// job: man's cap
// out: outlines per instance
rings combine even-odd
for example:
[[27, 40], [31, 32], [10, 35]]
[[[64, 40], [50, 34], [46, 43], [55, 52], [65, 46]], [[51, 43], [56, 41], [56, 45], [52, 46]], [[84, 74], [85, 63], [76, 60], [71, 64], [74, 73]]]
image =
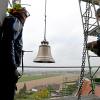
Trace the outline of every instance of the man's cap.
[[13, 8], [9, 10], [9, 13], [13, 15], [18, 14], [23, 14], [24, 13], [26, 17], [30, 16], [29, 12], [27, 11], [25, 7], [20, 7], [22, 8], [18, 9]]

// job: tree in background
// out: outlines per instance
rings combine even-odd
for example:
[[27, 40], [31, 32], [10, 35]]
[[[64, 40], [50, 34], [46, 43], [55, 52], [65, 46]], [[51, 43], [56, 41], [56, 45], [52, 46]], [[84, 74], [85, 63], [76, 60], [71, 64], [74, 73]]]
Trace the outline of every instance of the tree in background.
[[64, 87], [62, 87], [62, 90], [60, 90], [61, 95], [64, 96], [72, 95], [76, 90], [77, 89], [77, 85], [76, 84], [68, 85], [66, 83]]

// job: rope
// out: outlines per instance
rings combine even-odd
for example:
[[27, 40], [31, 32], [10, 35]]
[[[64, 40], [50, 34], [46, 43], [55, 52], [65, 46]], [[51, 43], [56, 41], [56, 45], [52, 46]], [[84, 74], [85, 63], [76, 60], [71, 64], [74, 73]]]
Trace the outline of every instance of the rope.
[[47, 15], [46, 17], [46, 12], [47, 0], [45, 0], [45, 24], [44, 35], [44, 41], [46, 41], [46, 19]]

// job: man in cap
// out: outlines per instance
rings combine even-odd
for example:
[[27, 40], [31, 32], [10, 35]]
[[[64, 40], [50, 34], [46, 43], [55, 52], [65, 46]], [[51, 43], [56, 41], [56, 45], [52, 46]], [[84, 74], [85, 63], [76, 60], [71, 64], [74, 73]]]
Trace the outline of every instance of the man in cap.
[[3, 88], [1, 91], [4, 96], [3, 95], [3, 100], [14, 100], [14, 97], [16, 88], [16, 84], [18, 80], [20, 74], [19, 73], [17, 70], [17, 67], [19, 67], [21, 63], [22, 51], [23, 44], [22, 41], [22, 33], [24, 24], [26, 19], [29, 15], [27, 11], [23, 6], [22, 8], [18, 9], [13, 8], [9, 10], [9, 15], [6, 16], [3, 23], [2, 30], [2, 37], [0, 41], [1, 41], [1, 45], [0, 54], [1, 55], [0, 60], [0, 64], [3, 65], [2, 70], [4, 75], [0, 75], [4, 77], [1, 77], [1, 81]]

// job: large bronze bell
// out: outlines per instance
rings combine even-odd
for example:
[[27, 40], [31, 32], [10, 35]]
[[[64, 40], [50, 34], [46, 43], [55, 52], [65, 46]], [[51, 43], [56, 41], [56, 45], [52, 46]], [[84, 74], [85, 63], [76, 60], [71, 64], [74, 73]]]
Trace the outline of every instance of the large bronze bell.
[[51, 50], [49, 45], [47, 44], [50, 44], [46, 41], [42, 41], [40, 47], [39, 45], [39, 50], [37, 56], [34, 61], [34, 62], [41, 63], [54, 63], [55, 62], [51, 55]]
[[47, 44], [49, 44], [47, 40], [46, 42], [46, 8], [47, 0], [45, 0], [45, 18], [44, 22], [45, 20], [45, 25], [44, 36], [44, 40], [42, 41], [40, 47], [39, 45], [39, 50], [37, 56], [34, 61], [34, 62], [41, 63], [54, 63], [55, 62], [51, 55], [51, 50], [49, 45]]

